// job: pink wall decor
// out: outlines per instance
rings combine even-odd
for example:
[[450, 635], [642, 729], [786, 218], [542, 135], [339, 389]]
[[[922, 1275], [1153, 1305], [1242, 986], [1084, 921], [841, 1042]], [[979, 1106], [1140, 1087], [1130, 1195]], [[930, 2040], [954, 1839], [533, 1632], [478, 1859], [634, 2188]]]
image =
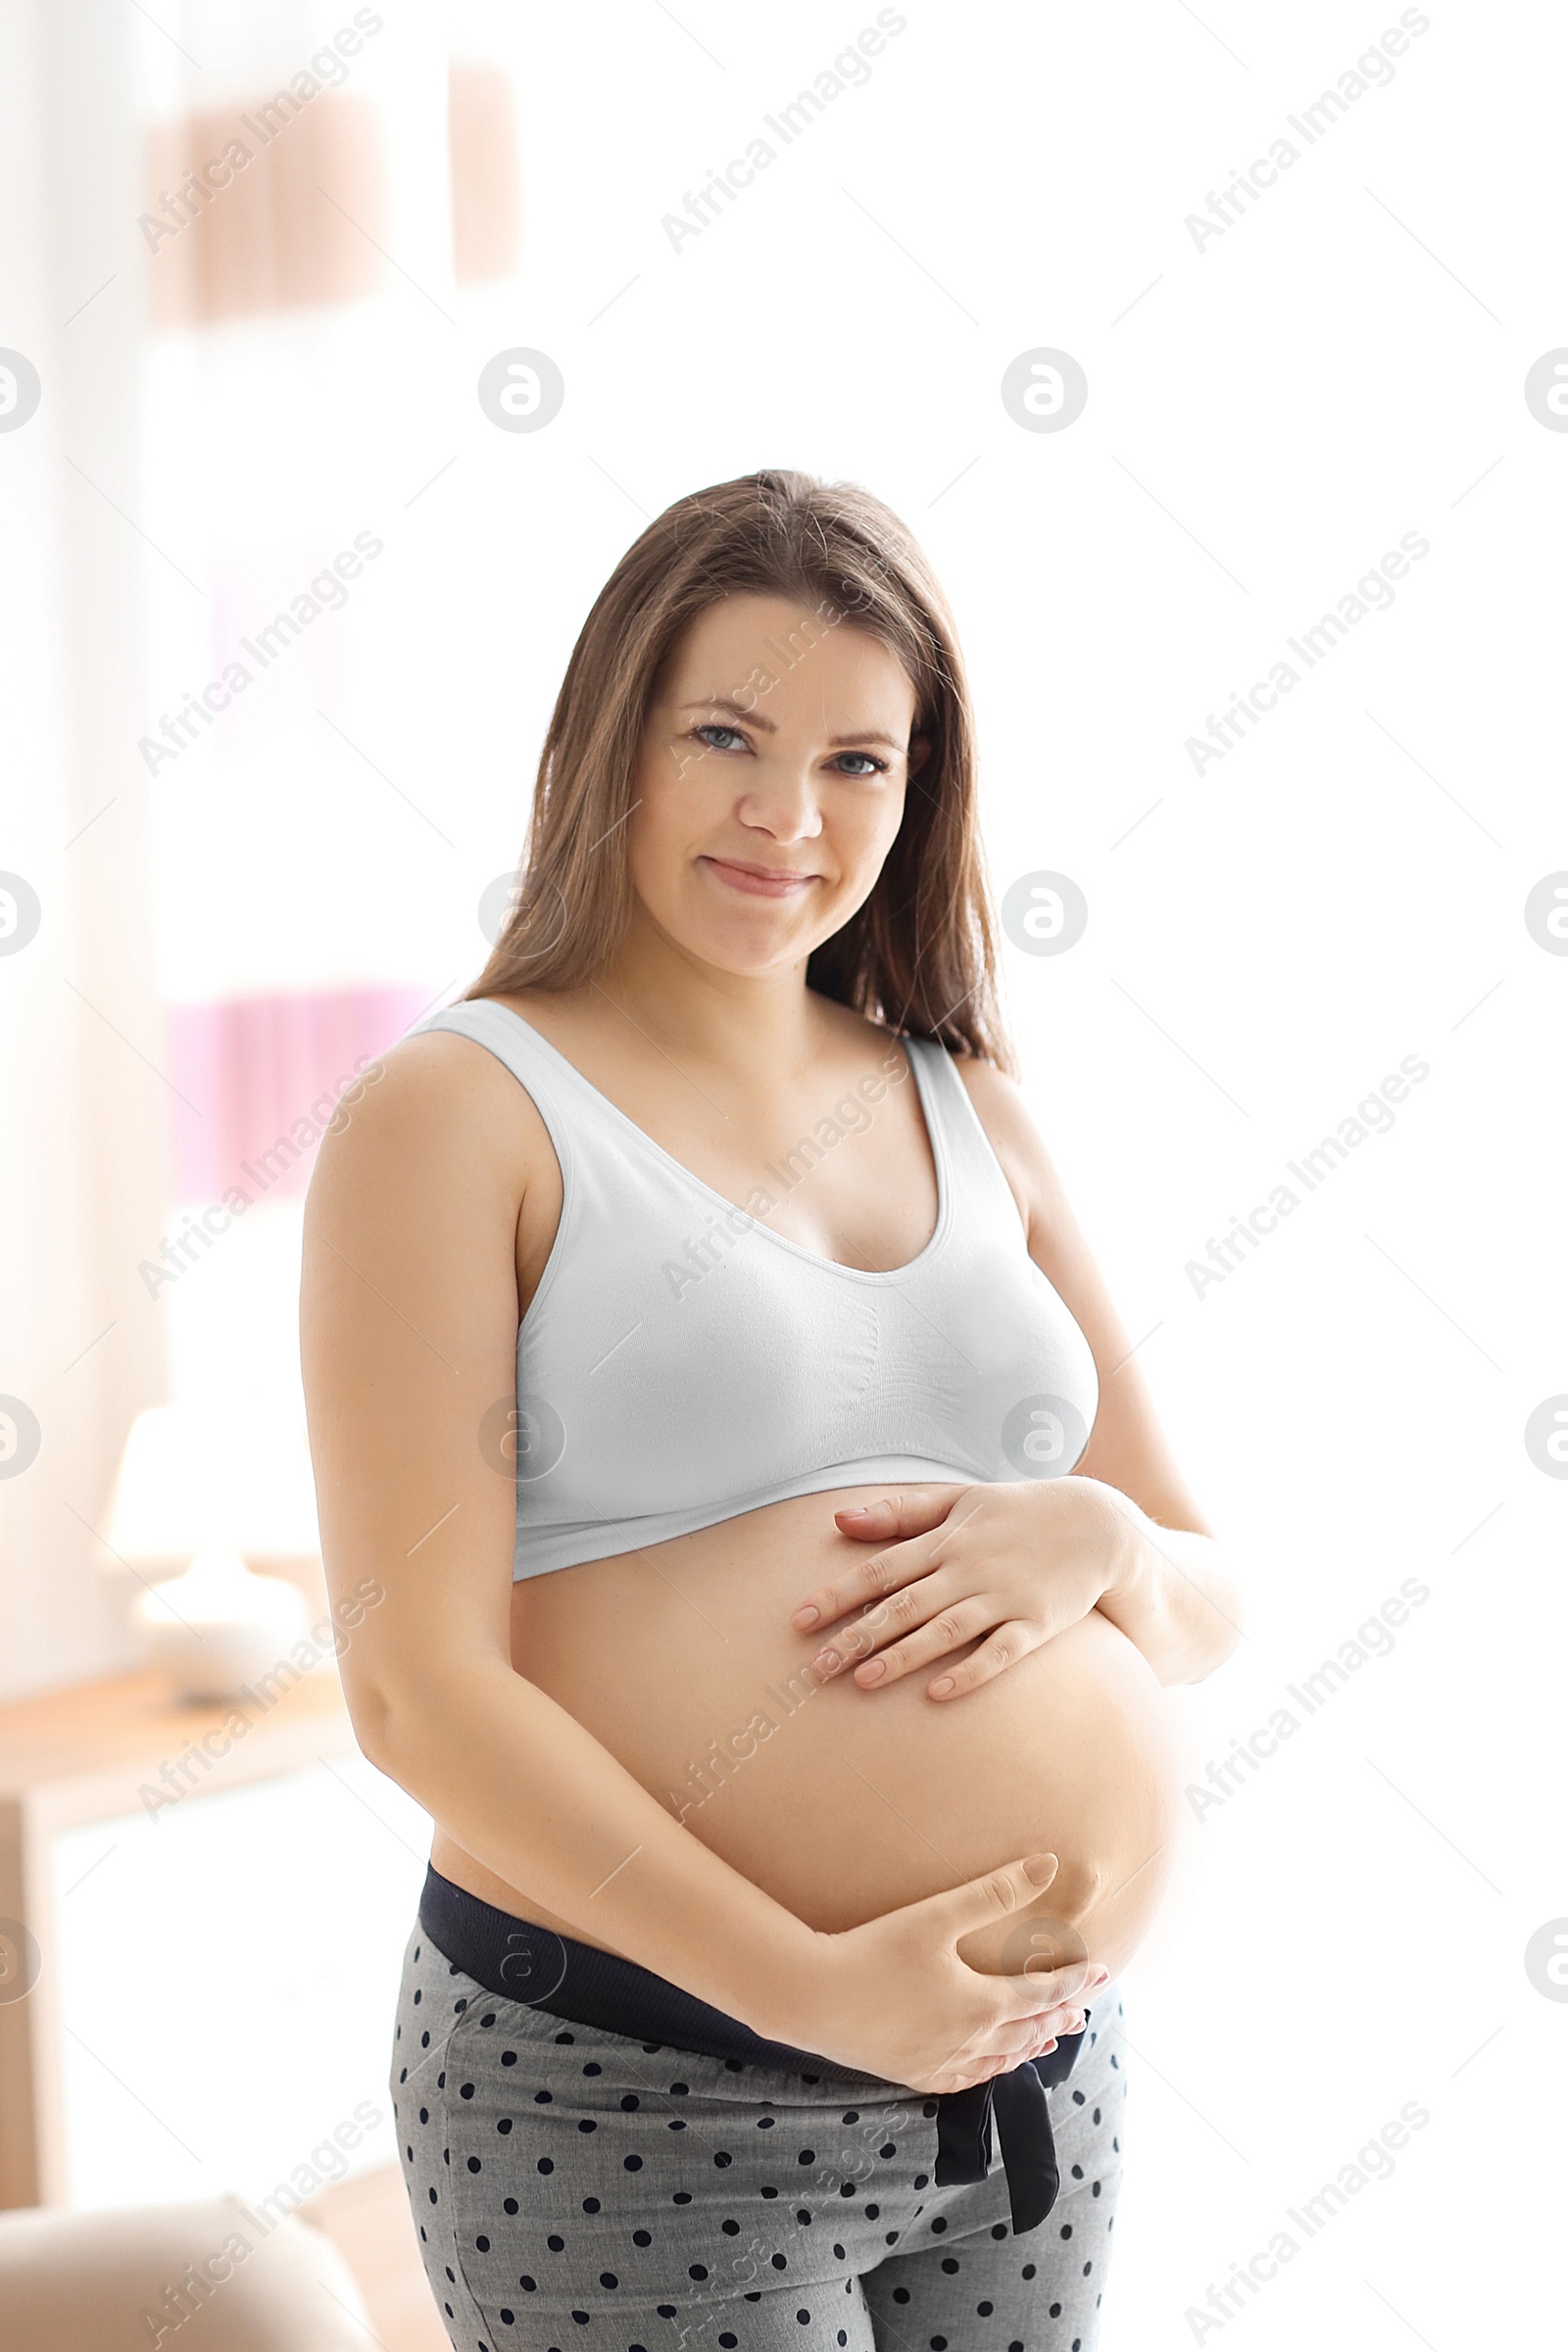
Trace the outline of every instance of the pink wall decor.
[[513, 275], [518, 267], [518, 164], [514, 106], [510, 78], [501, 68], [489, 65], [453, 63], [449, 72], [449, 123], [454, 276], [459, 284], [500, 279]]
[[434, 1003], [427, 987], [412, 984], [306, 995], [272, 996], [169, 1007], [172, 1075], [175, 1086], [175, 1162], [179, 1204], [219, 1202], [234, 1188], [251, 1203], [263, 1198], [300, 1198], [306, 1189], [318, 1143], [342, 1095], [363, 1078], [363, 1066], [397, 1041]]
[[159, 327], [203, 324], [226, 318], [351, 301], [373, 292], [381, 281], [385, 176], [380, 120], [371, 102], [354, 93], [324, 91], [306, 101], [295, 89], [280, 89], [240, 108], [157, 125], [147, 135], [144, 162], [146, 211], [141, 217], [142, 238], [148, 249], [152, 318]]

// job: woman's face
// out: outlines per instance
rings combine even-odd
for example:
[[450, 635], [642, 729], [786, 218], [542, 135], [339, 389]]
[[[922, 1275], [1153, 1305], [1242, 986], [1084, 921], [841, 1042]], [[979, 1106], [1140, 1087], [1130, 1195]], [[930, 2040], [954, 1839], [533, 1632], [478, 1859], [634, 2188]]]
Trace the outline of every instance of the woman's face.
[[787, 599], [747, 593], [720, 600], [694, 621], [666, 663], [646, 720], [636, 764], [629, 843], [632, 877], [643, 909], [676, 946], [705, 963], [738, 974], [763, 975], [799, 965], [867, 899], [902, 820], [907, 777], [925, 746], [910, 742], [916, 696], [902, 663], [883, 643], [843, 619], [831, 624]]

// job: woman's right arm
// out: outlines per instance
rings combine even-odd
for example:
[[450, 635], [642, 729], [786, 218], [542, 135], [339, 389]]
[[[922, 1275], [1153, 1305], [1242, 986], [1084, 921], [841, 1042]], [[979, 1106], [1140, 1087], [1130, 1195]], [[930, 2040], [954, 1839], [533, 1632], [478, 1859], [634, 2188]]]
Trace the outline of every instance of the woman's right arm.
[[1047, 2045], [1085, 1984], [1083, 1970], [1003, 1978], [977, 1975], [951, 1948], [961, 1935], [1032, 1900], [1045, 1883], [1017, 1865], [842, 1936], [819, 1936], [703, 1845], [570, 1715], [512, 1666], [509, 1639], [515, 1496], [480, 1449], [486, 1413], [514, 1395], [518, 1235], [530, 1179], [547, 1194], [548, 1139], [528, 1098], [481, 1046], [431, 1032], [398, 1046], [356, 1099], [350, 1095], [321, 1145], [307, 1207], [302, 1294], [302, 1355], [325, 1573], [335, 1601], [371, 1579], [385, 1596], [364, 1614], [340, 1659], [345, 1690], [360, 1746], [472, 1856], [554, 1914], [771, 2037], [925, 2089], [987, 2078]]

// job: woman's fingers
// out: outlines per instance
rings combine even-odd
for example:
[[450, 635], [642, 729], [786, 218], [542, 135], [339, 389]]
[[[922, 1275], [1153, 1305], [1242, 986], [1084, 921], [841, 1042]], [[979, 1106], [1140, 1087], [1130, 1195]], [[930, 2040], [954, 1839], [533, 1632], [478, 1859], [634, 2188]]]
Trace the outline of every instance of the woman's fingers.
[[831, 1641], [808, 1661], [816, 1675], [825, 1679], [852, 1662], [871, 1656], [886, 1644], [934, 1617], [951, 1586], [922, 1559], [904, 1572], [905, 1582], [875, 1600], [832, 1635]]
[[[959, 2087], [1009, 2070], [1083, 2027], [1085, 2006], [1109, 1977], [1102, 1964], [1076, 1958], [1051, 1968], [1002, 1975], [965, 1968], [955, 1949], [968, 1934], [1028, 1910], [1058, 1875], [1058, 1857], [1044, 1851], [1001, 1866], [956, 1887], [905, 1907], [898, 1915], [901, 1940], [914, 1936], [914, 1949], [937, 1957], [937, 1947], [946, 1946], [949, 1962], [964, 1969], [965, 1989], [956, 2008], [972, 2022], [962, 2041], [945, 2053], [925, 2079], [929, 2088]], [[1028, 1918], [1021, 1919], [1012, 1942], [1028, 1933]], [[906, 1965], [910, 1946], [905, 1940]]]
[[911, 1582], [930, 1573], [929, 1544], [916, 1538], [906, 1543], [895, 1544], [847, 1564], [833, 1581], [817, 1589], [791, 1613], [791, 1624], [797, 1632], [807, 1633], [833, 1623], [855, 1609], [875, 1609], [879, 1604], [890, 1607]]
[[[1012, 1915], [1036, 1900], [1057, 1875], [1058, 1860], [1053, 1852], [1040, 1852], [984, 1873], [956, 1887], [940, 1892], [908, 1907], [906, 1915], [923, 1913], [930, 1917], [944, 1940], [954, 1945], [971, 1932]], [[1016, 1985], [1034, 1984], [1037, 1997], [1019, 2005], [1018, 2014], [1051, 2006], [1052, 1989], [1045, 1979], [1019, 1977], [994, 1981]]]
[[859, 1541], [882, 1543], [895, 1539], [906, 1539], [932, 1530], [946, 1519], [962, 1489], [940, 1491], [917, 1499], [896, 1494], [878, 1498], [873, 1503], [838, 1510], [834, 1515], [841, 1532]]
[[1005, 2062], [1016, 2062], [1036, 2048], [1043, 2039], [1071, 2034], [1081, 2030], [1082, 2010], [1070, 2002], [1040, 2015], [1005, 2020], [988, 2034], [975, 2055], [998, 2056]]
[[[961, 2090], [1010, 2072], [1030, 2059], [1046, 2055], [1058, 2046], [1058, 2033], [1035, 2034], [1005, 2050], [970, 2054], [956, 2061], [937, 2079], [936, 2086], [942, 2089]], [[1059, 2032], [1066, 2034], [1081, 2030], [1081, 2019], [1078, 2027], [1063, 2025]]]
[[[996, 1625], [998, 1605], [984, 1595], [970, 1595], [939, 1607], [940, 1578], [934, 1574], [896, 1596], [896, 1601], [913, 1600], [906, 1614], [911, 1618], [917, 1606], [923, 1618], [906, 1634], [894, 1621], [894, 1604], [846, 1629], [834, 1646], [858, 1635], [859, 1624], [869, 1623], [870, 1635], [855, 1668], [855, 1679], [861, 1688], [876, 1688], [943, 1658]], [[812, 1671], [824, 1671], [813, 1656]], [[873, 1621], [886, 1615], [888, 1622], [883, 1626]], [[833, 1653], [829, 1651], [817, 1654], [824, 1659]]]
[[1044, 2013], [1017, 2019], [1007, 2019], [977, 2035], [954, 2058], [951, 2069], [956, 2088], [992, 2078], [1055, 2048], [1059, 2040], [1083, 2032], [1087, 2022], [1084, 2009], [1074, 2000], [1060, 2004]]
[[928, 1687], [928, 1695], [940, 1702], [959, 1697], [993, 1680], [1051, 1637], [1038, 1625], [1014, 1619], [1001, 1625], [966, 1658], [948, 1666]]
[[1086, 1959], [1067, 1962], [1054, 1969], [1033, 1971], [993, 1981], [1007, 1987], [1011, 1996], [1006, 2014], [1015, 2019], [1045, 2012], [1054, 2018], [1091, 2000], [1109, 1976], [1102, 1964]]
[[[1039, 1629], [1019, 1619], [998, 1624], [998, 1604], [986, 1595], [975, 1595], [939, 1612], [912, 1635], [898, 1642], [856, 1669], [856, 1680], [862, 1688], [875, 1688], [942, 1660], [947, 1662], [928, 1687], [928, 1694], [939, 1701], [962, 1695], [997, 1676], [1040, 1644], [1044, 1638]], [[951, 1653], [989, 1631], [989, 1637], [963, 1660], [952, 1660]]]

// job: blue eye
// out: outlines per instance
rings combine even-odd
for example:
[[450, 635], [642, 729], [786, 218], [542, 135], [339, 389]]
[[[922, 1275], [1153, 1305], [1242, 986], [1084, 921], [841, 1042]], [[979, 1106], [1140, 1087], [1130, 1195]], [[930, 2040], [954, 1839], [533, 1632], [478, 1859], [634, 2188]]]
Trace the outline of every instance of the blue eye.
[[[690, 730], [692, 737], [705, 747], [721, 754], [749, 748], [746, 737], [734, 726], [721, 722], [701, 722]], [[871, 754], [851, 751], [835, 755], [832, 764], [840, 774], [853, 779], [867, 778], [888, 771], [890, 762]], [[846, 761], [859, 762], [855, 766], [844, 765]]]

